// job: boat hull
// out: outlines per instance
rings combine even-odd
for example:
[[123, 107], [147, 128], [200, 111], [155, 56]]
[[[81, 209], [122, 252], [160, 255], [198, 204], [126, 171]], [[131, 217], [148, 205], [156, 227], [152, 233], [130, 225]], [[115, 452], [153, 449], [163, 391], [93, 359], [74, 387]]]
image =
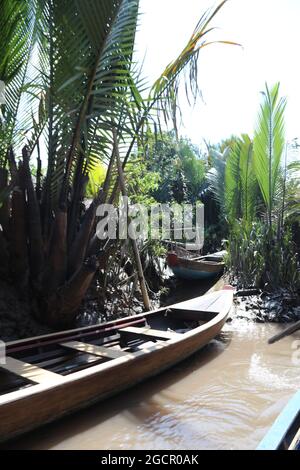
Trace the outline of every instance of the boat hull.
[[285, 407], [259, 445], [257, 450], [286, 450], [291, 449], [296, 450], [300, 450], [300, 389], [292, 398]]
[[[224, 267], [224, 262], [212, 260], [207, 257], [201, 257], [200, 259], [194, 258], [190, 258], [179, 256], [174, 252], [169, 252], [167, 258], [167, 262], [169, 267], [177, 278], [187, 280], [198, 280], [213, 279], [217, 277], [223, 271]], [[209, 256], [213, 259], [213, 254]]]
[[[161, 342], [133, 354], [126, 355], [103, 364], [93, 366], [88, 369], [82, 370], [63, 377], [58, 384], [37, 384], [30, 387], [10, 393], [0, 397], [0, 440], [3, 441], [33, 429], [116, 394], [148, 378], [158, 374], [190, 356], [198, 351], [216, 336], [221, 330], [225, 322], [231, 306], [232, 298], [232, 292], [228, 292], [224, 298], [222, 310], [210, 321], [169, 341]], [[191, 310], [195, 309], [195, 300], [175, 305], [179, 309], [185, 309], [185, 305], [191, 302]]]
[[220, 271], [216, 272], [199, 271], [190, 269], [182, 266], [178, 266], [176, 267], [172, 267], [171, 269], [173, 273], [177, 278], [185, 280], [198, 280], [213, 279], [217, 277], [220, 273]]
[[216, 272], [199, 271], [192, 269], [186, 268], [182, 266], [172, 267], [173, 274], [179, 279], [183, 279], [189, 281], [198, 281], [204, 279], [215, 279], [220, 273], [220, 271]]

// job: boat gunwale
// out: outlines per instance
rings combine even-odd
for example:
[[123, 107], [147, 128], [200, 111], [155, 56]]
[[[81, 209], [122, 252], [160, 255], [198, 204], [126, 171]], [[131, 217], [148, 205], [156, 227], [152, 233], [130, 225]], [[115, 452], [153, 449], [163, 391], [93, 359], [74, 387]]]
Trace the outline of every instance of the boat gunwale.
[[286, 436], [291, 429], [294, 424], [296, 419], [300, 417], [300, 390], [297, 391], [289, 401], [278, 416], [271, 427], [267, 433], [258, 445], [257, 450], [278, 450], [283, 443]]
[[225, 266], [225, 262], [223, 261], [213, 261], [202, 259], [189, 259], [177, 256], [177, 259], [179, 263], [184, 262], [190, 264], [198, 265], [211, 266]]
[[172, 266], [169, 266], [171, 269], [176, 267], [188, 269], [192, 271], [205, 272], [209, 273], [214, 272], [214, 273], [221, 272], [223, 268], [224, 270], [225, 264], [222, 260], [222, 262], [211, 261], [207, 261], [188, 259], [177, 257], [177, 261], [176, 265]]

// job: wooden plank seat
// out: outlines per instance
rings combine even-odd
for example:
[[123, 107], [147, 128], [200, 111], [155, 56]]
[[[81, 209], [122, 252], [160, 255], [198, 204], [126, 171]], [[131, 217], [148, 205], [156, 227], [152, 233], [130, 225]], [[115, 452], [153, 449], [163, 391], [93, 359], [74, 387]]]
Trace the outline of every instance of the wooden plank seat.
[[7, 355], [5, 364], [1, 364], [1, 368], [2, 368], [14, 374], [22, 377], [30, 381], [41, 384], [45, 384], [58, 383], [63, 380], [63, 377], [55, 373], [39, 367], [33, 364], [27, 363], [8, 356]]
[[111, 348], [75, 341], [72, 341], [64, 343], [60, 343], [61, 346], [73, 349], [90, 354], [98, 356], [105, 357], [111, 359], [116, 359], [122, 357], [132, 355], [128, 352], [120, 350], [122, 349]]
[[157, 339], [161, 339], [168, 340], [181, 336], [179, 333], [172, 332], [170, 331], [166, 331], [153, 329], [149, 327], [126, 327], [118, 330], [121, 336], [124, 335], [135, 335], [149, 338], [149, 337]]

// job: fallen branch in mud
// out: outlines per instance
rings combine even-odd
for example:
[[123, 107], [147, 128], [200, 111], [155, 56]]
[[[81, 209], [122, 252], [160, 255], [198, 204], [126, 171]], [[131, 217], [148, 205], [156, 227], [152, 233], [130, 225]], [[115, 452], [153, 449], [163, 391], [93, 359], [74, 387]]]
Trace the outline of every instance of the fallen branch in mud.
[[283, 338], [292, 334], [298, 330], [300, 329], [300, 321], [297, 322], [287, 328], [283, 331], [275, 335], [268, 340], [268, 344], [272, 344], [278, 341]]

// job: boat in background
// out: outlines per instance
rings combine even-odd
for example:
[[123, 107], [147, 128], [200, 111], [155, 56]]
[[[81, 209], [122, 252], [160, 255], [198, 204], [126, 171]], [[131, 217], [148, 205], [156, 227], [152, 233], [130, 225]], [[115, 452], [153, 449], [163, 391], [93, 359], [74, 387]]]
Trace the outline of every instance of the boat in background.
[[150, 312], [140, 314], [106, 323], [12, 342], [6, 344], [6, 362], [0, 364], [0, 442], [43, 425], [65, 415], [122, 391], [169, 368], [193, 354], [203, 347], [219, 334], [226, 320], [232, 305], [233, 295], [233, 287], [227, 286], [224, 290], [212, 293]]
[[212, 279], [221, 274], [225, 266], [224, 259], [227, 251], [222, 251], [204, 256], [198, 256], [182, 248], [177, 247], [168, 252], [167, 257], [167, 264], [177, 278], [188, 280], [193, 280]]
[[292, 398], [285, 407], [259, 445], [257, 450], [300, 450], [300, 389]]

